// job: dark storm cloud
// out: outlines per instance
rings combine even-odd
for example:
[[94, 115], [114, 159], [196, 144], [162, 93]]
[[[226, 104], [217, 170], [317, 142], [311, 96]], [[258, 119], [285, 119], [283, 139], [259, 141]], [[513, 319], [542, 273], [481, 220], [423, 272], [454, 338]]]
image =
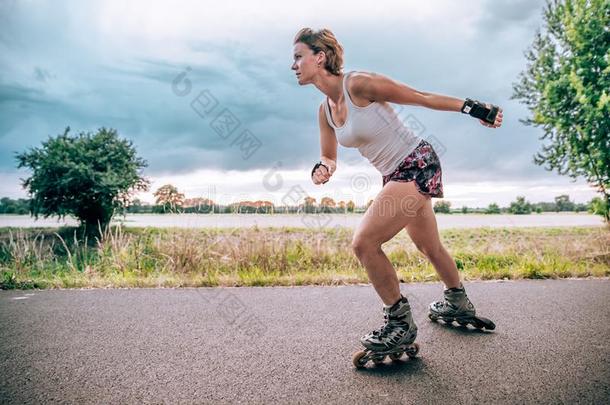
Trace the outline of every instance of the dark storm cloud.
[[0, 104], [19, 104], [23, 105], [27, 103], [30, 104], [49, 103], [51, 100], [46, 99], [42, 90], [28, 87], [18, 84], [2, 84], [0, 87]]
[[[184, 173], [201, 168], [242, 170], [267, 168], [280, 159], [287, 170], [307, 166], [319, 156], [317, 109], [324, 96], [311, 86], [299, 87], [290, 69], [292, 36], [286, 37], [286, 48], [248, 47], [237, 41], [214, 41], [192, 40], [182, 42], [191, 52], [189, 59], [129, 56], [119, 63], [96, 54], [95, 42], [78, 41], [79, 36], [96, 35], [80, 23], [62, 24], [62, 19], [74, 21], [68, 5], [35, 11], [25, 3], [11, 5], [11, 15], [1, 17], [8, 23], [1, 37], [3, 54], [0, 66], [5, 73], [0, 78], [0, 169], [8, 170], [15, 167], [12, 151], [37, 145], [48, 136], [60, 133], [69, 124], [74, 132], [93, 131], [102, 126], [117, 128], [120, 134], [134, 141], [141, 156], [149, 162], [147, 174]], [[429, 37], [406, 26], [383, 30], [383, 22], [370, 22], [379, 32], [373, 35], [356, 27], [342, 35], [346, 56], [346, 69], [378, 71], [421, 90], [462, 97], [470, 97], [501, 104], [507, 118], [501, 130], [490, 130], [461, 114], [433, 111], [411, 106], [405, 107], [426, 125], [425, 137], [433, 135], [447, 148], [442, 160], [449, 177], [476, 178], [478, 174], [495, 178], [545, 176], [537, 168], [532, 169], [531, 156], [538, 148], [537, 131], [517, 123], [527, 112], [518, 103], [509, 100], [512, 82], [525, 64], [522, 53], [531, 40], [534, 27], [539, 22], [542, 1], [489, 1], [484, 4], [483, 16], [475, 28], [479, 34], [474, 39]], [[224, 139], [210, 125], [213, 117], [201, 118], [190, 104], [202, 90], [208, 90], [218, 102], [219, 110], [227, 109], [241, 123], [236, 133], [248, 129], [262, 145], [247, 159], [231, 137]], [[180, 97], [172, 90], [172, 81], [188, 67], [192, 91]], [[92, 16], [96, 9], [76, 8], [76, 16]], [[352, 155], [354, 151], [340, 147], [339, 159]]]

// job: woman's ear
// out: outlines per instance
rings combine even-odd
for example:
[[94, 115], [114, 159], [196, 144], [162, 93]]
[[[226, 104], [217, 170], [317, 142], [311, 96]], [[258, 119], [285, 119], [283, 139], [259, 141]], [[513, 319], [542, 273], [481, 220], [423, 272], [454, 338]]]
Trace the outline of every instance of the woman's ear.
[[316, 61], [317, 66], [321, 66], [320, 67], [325, 64], [326, 56], [325, 52], [324, 51], [320, 51], [317, 55], [317, 63]]

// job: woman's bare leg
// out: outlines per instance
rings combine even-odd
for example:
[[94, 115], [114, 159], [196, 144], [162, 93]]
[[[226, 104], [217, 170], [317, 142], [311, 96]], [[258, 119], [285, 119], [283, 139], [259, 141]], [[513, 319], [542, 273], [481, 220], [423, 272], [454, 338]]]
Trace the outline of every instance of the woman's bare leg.
[[416, 218], [421, 208], [429, 198], [418, 192], [414, 182], [403, 182], [389, 181], [383, 188], [366, 212], [354, 235], [352, 242], [352, 247], [357, 257], [366, 269], [369, 278], [379, 296], [386, 305], [392, 305], [400, 299], [399, 281], [396, 272], [391, 263], [381, 248], [382, 244], [389, 240]]
[[405, 229], [416, 246], [430, 261], [433, 265], [439, 276], [447, 288], [459, 287], [460, 283], [460, 279], [457, 267], [454, 260], [442, 244], [438, 230], [435, 215], [431, 203], [431, 199], [427, 199], [418, 212], [418, 214], [406, 225]]

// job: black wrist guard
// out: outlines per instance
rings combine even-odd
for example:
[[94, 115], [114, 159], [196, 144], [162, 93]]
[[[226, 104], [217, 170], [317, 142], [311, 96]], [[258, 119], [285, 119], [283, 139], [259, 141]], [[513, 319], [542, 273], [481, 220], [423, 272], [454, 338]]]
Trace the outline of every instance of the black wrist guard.
[[492, 105], [491, 109], [486, 107], [484, 103], [466, 98], [466, 99], [461, 109], [461, 112], [469, 115], [483, 120], [489, 124], [493, 125], [496, 117], [499, 110], [499, 106]]
[[[311, 176], [313, 176], [314, 173], [317, 168], [321, 166], [324, 166], [330, 175], [330, 169], [327, 165], [320, 161], [314, 165], [314, 166], [311, 172]], [[328, 181], [327, 179], [326, 183]]]

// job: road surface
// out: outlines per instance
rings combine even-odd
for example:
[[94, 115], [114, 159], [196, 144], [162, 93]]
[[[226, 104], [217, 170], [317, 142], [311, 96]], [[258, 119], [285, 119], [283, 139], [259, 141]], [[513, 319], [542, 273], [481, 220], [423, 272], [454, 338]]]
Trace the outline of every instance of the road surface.
[[426, 305], [441, 295], [441, 284], [400, 284], [412, 303], [419, 330], [420, 356], [416, 359], [358, 370], [351, 364], [352, 353], [360, 349], [358, 337], [383, 323], [381, 302], [370, 285], [327, 287], [139, 289], [16, 291], [0, 291], [0, 403], [70, 402], [75, 403], [363, 403], [399, 404], [496, 403], [607, 403], [610, 393], [610, 312], [609, 307], [610, 283], [609, 279], [466, 282], [467, 291], [481, 314], [494, 320], [498, 328], [493, 333], [442, 325], [427, 320]]

